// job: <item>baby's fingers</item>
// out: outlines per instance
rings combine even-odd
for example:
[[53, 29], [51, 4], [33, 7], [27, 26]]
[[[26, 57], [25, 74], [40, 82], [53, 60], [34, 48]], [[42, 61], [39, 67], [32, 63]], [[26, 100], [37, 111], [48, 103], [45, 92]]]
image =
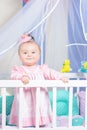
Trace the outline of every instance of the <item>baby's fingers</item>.
[[66, 83], [70, 80], [66, 77], [65, 77], [61, 80], [65, 83]]

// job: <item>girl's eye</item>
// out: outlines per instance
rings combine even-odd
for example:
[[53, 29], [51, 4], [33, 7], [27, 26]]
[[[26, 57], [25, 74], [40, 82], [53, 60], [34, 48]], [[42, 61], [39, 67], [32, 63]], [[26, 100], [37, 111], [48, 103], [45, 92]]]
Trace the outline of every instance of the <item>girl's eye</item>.
[[34, 54], [35, 52], [36, 51], [31, 52]]
[[27, 54], [27, 52], [24, 52], [24, 54]]

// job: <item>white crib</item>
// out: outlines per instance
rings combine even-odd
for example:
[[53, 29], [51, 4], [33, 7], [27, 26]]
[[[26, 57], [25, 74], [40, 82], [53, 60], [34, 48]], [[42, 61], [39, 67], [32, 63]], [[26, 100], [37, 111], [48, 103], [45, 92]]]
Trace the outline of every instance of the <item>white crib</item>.
[[[86, 130], [87, 128], [87, 80], [79, 80], [80, 77], [84, 77], [84, 75], [68, 74], [68, 76], [72, 78], [73, 77], [77, 77], [77, 80], [69, 80], [69, 82], [67, 83], [63, 83], [63, 82], [59, 80], [60, 81], [56, 80], [44, 80], [46, 81], [41, 80], [37, 80], [33, 81], [35, 80], [29, 81], [31, 82], [27, 85], [23, 85], [21, 81], [17, 80], [16, 81], [14, 80], [0, 80], [0, 87], [2, 91], [2, 109], [3, 107], [2, 112], [2, 127], [1, 125], [0, 130], [26, 130], [35, 129], [35, 130], [39, 129], [43, 129], [47, 130], [56, 129], [63, 130], [61, 129], [67, 130], [71, 130], [75, 129], [78, 130], [76, 129]], [[35, 128], [31, 127], [26, 128], [22, 128], [21, 121], [21, 114], [22, 110], [21, 101], [21, 89], [26, 86], [27, 87], [31, 86], [30, 87], [38, 86], [37, 89], [37, 94], [36, 92], [37, 97], [36, 112], [37, 110], [36, 115], [36, 126]], [[39, 103], [39, 94], [40, 86], [44, 87], [44, 86], [48, 87], [52, 87], [53, 93], [53, 120], [52, 127], [39, 127], [39, 113], [38, 109]], [[6, 88], [10, 87], [13, 88], [16, 86], [20, 88], [19, 94], [20, 92], [20, 97], [19, 114], [19, 127], [13, 126], [7, 126], [6, 123]], [[72, 126], [72, 103], [73, 89], [76, 85], [78, 87], [77, 92], [78, 92], [80, 87], [85, 87], [86, 91], [84, 92], [86, 92], [85, 113], [85, 120], [84, 125], [80, 126]], [[68, 89], [69, 88], [69, 113], [68, 120], [69, 118], [68, 125], [67, 127], [62, 127], [56, 126], [56, 91], [58, 87], [64, 87]]]

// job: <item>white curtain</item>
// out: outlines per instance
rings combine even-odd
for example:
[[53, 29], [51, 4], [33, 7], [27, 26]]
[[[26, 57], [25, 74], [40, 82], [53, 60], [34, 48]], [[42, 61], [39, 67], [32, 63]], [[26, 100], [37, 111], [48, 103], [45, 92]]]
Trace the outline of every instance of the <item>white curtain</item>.
[[50, 66], [51, 67], [59, 71], [60, 71], [64, 61], [68, 56], [67, 50], [68, 48], [66, 46], [68, 42], [67, 27], [67, 22], [68, 2], [67, 0], [60, 0], [60, 1], [57, 7], [50, 17], [49, 16], [47, 27], [47, 35], [46, 50], [46, 64], [47, 62]]

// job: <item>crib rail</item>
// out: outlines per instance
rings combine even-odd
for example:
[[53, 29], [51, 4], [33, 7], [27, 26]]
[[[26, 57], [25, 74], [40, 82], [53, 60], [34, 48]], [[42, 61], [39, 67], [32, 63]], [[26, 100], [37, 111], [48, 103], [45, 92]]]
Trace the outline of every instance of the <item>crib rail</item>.
[[[63, 83], [62, 81], [58, 80], [32, 80], [28, 83], [30, 84], [24, 85], [21, 81], [17, 80], [0, 80], [0, 87], [2, 90], [2, 100], [3, 98], [2, 103], [2, 128], [1, 126], [0, 130], [6, 130], [10, 129], [15, 130], [23, 130], [21, 129], [26, 130], [35, 129], [35, 130], [39, 129], [43, 129], [47, 130], [56, 129], [63, 130], [61, 129], [70, 130], [76, 129], [86, 130], [87, 128], [87, 80], [69, 80], [69, 82], [67, 83]], [[22, 106], [21, 102], [22, 88], [25, 87], [34, 87], [37, 86], [36, 99], [37, 102], [36, 107], [36, 127], [34, 128], [22, 128], [21, 120]], [[39, 125], [39, 113], [38, 109], [39, 103], [39, 95], [40, 87], [52, 87], [53, 91], [53, 121], [51, 129], [50, 127], [48, 127], [40, 128]], [[19, 89], [20, 97], [19, 102], [20, 100], [19, 109], [19, 127], [7, 126], [6, 125], [6, 88], [14, 88], [17, 87], [21, 89]], [[72, 126], [72, 104], [73, 88], [75, 87], [79, 87], [77, 88], [84, 87], [86, 88], [86, 99], [85, 104], [86, 102], [85, 109], [85, 121], [84, 126]], [[62, 88], [66, 87], [69, 88], [69, 116], [68, 115], [69, 119], [69, 122], [67, 127], [57, 127], [56, 124], [56, 91], [58, 87], [64, 87]]]
[[37, 87], [44, 87], [45, 86], [49, 88], [50, 87], [55, 87], [53, 86], [60, 87], [76, 87], [74, 86], [81, 87], [87, 87], [87, 80], [69, 80], [69, 82], [68, 83], [64, 83], [60, 80], [32, 80], [29, 82], [30, 83], [25, 85], [19, 80], [0, 80], [0, 88], [9, 88], [7, 87], [11, 88], [9, 87], [14, 88], [15, 88], [15, 86], [19, 88], [28, 87], [35, 87], [37, 84]]

